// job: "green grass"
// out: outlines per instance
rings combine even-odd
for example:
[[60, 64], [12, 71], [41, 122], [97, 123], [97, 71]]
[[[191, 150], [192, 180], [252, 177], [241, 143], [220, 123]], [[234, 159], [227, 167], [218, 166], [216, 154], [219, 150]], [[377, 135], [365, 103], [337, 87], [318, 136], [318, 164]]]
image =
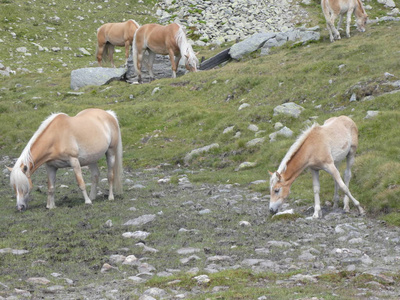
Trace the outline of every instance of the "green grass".
[[[70, 72], [78, 68], [97, 66], [94, 56], [96, 40], [95, 32], [102, 22], [114, 22], [132, 18], [142, 24], [156, 21], [153, 6], [155, 1], [94, 2], [78, 1], [55, 1], [55, 5], [40, 0], [30, 1], [0, 1], [0, 36], [1, 42], [0, 63], [16, 71], [16, 75], [0, 78], [0, 156], [17, 158], [41, 122], [52, 112], [63, 112], [73, 115], [89, 106], [115, 110], [120, 120], [124, 147], [124, 167], [128, 170], [148, 168], [167, 163], [174, 168], [183, 167], [185, 154], [193, 149], [218, 142], [219, 148], [195, 157], [186, 167], [194, 171], [205, 170], [188, 175], [194, 184], [206, 182], [248, 184], [255, 180], [269, 178], [268, 172], [276, 169], [295, 138], [281, 138], [270, 144], [268, 135], [274, 131], [273, 126], [278, 121], [293, 130], [296, 136], [309, 124], [310, 118], [316, 116], [319, 123], [330, 117], [343, 114], [352, 116], [359, 128], [359, 147], [349, 188], [372, 217], [381, 218], [390, 224], [399, 226], [400, 206], [400, 149], [400, 94], [384, 94], [392, 89], [383, 83], [400, 79], [399, 23], [383, 23], [368, 25], [365, 33], [358, 33], [352, 27], [352, 36], [330, 44], [317, 0], [309, 8], [312, 20], [308, 25], [321, 25], [322, 40], [305, 46], [275, 48], [269, 56], [261, 57], [256, 53], [238, 61], [232, 61], [223, 67], [205, 72], [191, 73], [176, 79], [164, 79], [141, 85], [131, 85], [121, 82], [113, 82], [107, 86], [82, 88], [80, 96], [70, 94]], [[44, 211], [44, 201], [35, 202], [25, 214], [15, 213], [15, 197], [9, 186], [1, 192], [0, 235], [0, 248], [12, 247], [32, 250], [24, 258], [28, 261], [47, 261], [27, 268], [18, 256], [2, 255], [2, 282], [18, 282], [12, 287], [30, 289], [29, 283], [17, 281], [22, 277], [49, 276], [56, 269], [80, 280], [80, 287], [95, 280], [99, 283], [122, 277], [122, 272], [98, 277], [102, 263], [124, 246], [120, 236], [124, 230], [120, 225], [109, 229], [103, 226], [108, 218], [118, 225], [129, 217], [129, 213], [114, 209], [115, 203], [98, 200], [94, 207], [83, 206], [80, 194], [76, 191], [63, 200], [56, 210]], [[337, 287], [335, 293], [350, 299], [356, 298], [358, 283], [350, 273], [323, 275], [317, 287], [310, 284], [283, 288], [274, 281], [288, 279], [292, 274], [254, 274], [248, 271], [236, 270], [210, 275], [211, 284], [202, 288], [209, 290], [218, 285], [230, 285], [231, 289], [212, 295], [213, 299], [246, 299], [267, 294], [274, 299], [290, 299], [311, 296], [333, 300], [330, 288], [316, 295], [320, 287]], [[313, 198], [311, 174], [305, 171], [293, 185], [289, 201], [301, 200], [311, 204]], [[273, 115], [274, 106], [290, 101], [306, 108], [298, 119]], [[247, 129], [250, 123], [265, 131], [266, 143], [250, 149], [245, 147], [246, 142], [254, 138], [254, 133]], [[333, 198], [333, 182], [329, 175], [321, 173], [321, 198], [323, 202]], [[45, 199], [46, 189], [45, 177], [34, 174], [35, 198]], [[199, 48], [200, 56], [210, 57], [228, 46]], [[373, 11], [367, 11], [371, 19], [381, 16], [387, 10], [372, 0]], [[195, 284], [186, 274], [173, 277], [183, 281], [177, 285], [192, 288]], [[256, 168], [234, 171], [244, 161], [257, 162]], [[226, 224], [236, 223], [241, 216], [225, 216], [217, 221]], [[164, 288], [169, 279], [154, 278], [150, 283]], [[373, 119], [364, 119], [368, 110], [380, 110], [379, 116]], [[122, 65], [125, 60], [123, 51], [115, 54], [116, 65]], [[268, 194], [268, 184], [251, 187], [256, 191]], [[79, 54], [78, 47], [83, 47], [93, 54], [90, 58]], [[32, 56], [25, 56], [15, 50], [24, 45]], [[157, 208], [142, 205], [141, 210], [157, 213]], [[227, 126], [235, 126], [234, 133], [222, 134]], [[366, 95], [375, 95], [374, 101], [359, 101]], [[252, 105], [241, 111], [237, 109], [243, 101]], [[211, 225], [215, 225], [215, 216], [204, 217]], [[49, 48], [49, 52], [39, 50], [33, 43]], [[341, 289], [343, 282], [351, 280], [344, 293]], [[356, 93], [358, 101], [349, 103], [352, 93]], [[239, 139], [232, 138], [237, 131], [242, 132]], [[172, 177], [173, 184], [178, 183], [178, 174]], [[51, 47], [60, 47], [62, 51], [52, 52]], [[25, 74], [17, 68], [27, 68], [30, 72]], [[53, 16], [60, 16], [61, 22], [54, 22]], [[178, 238], [175, 247], [186, 241]], [[385, 78], [385, 72], [392, 73], [394, 77]], [[166, 243], [159, 247], [166, 249], [170, 246]], [[4, 175], [3, 186], [9, 183]], [[161, 89], [152, 96], [155, 87]], [[215, 243], [210, 235], [208, 243]], [[65, 196], [61, 190], [57, 197]], [[163, 240], [159, 235], [153, 240]], [[130, 199], [123, 199], [125, 206]], [[240, 237], [247, 238], [244, 231]], [[158, 187], [147, 187], [156, 191]], [[209, 295], [195, 299], [206, 299]]]

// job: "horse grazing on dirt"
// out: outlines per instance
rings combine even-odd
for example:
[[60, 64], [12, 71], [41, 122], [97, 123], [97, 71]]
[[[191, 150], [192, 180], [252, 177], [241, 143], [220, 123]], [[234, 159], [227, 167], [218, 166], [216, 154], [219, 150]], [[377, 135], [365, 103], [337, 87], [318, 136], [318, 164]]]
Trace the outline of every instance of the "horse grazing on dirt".
[[[340, 35], [339, 30], [343, 20], [343, 16], [347, 13], [347, 18], [346, 31], [347, 37], [350, 37], [350, 30], [351, 16], [354, 12], [356, 18], [357, 28], [360, 32], [364, 32], [368, 16], [365, 11], [361, 0], [321, 0], [321, 5], [327, 24], [327, 28], [330, 35], [330, 41], [332, 42], [341, 38]], [[337, 26], [337, 30], [335, 27], [335, 21], [338, 16], [340, 17]]]
[[[351, 168], [355, 159], [355, 154], [358, 144], [358, 130], [356, 125], [353, 120], [346, 116], [329, 118], [322, 126], [315, 124], [302, 134], [291, 147], [283, 159], [277, 171], [273, 173], [270, 172], [270, 213], [275, 214], [289, 194], [291, 185], [295, 180], [307, 167], [311, 169], [313, 181], [314, 198], [315, 202], [313, 218], [322, 218], [319, 193], [320, 189], [319, 176], [319, 170], [323, 170], [332, 175], [335, 181], [334, 206], [336, 209], [339, 200], [338, 187], [345, 192], [344, 203], [344, 210], [349, 213], [349, 197], [358, 209], [360, 214], [364, 216], [364, 211], [360, 204], [352, 195], [348, 187], [351, 176]], [[338, 170], [339, 163], [345, 158], [347, 159], [347, 167], [344, 174], [344, 183]]]
[[[84, 197], [86, 205], [96, 198], [96, 191], [100, 173], [96, 162], [105, 154], [108, 166], [109, 200], [114, 200], [113, 188], [118, 193], [122, 193], [122, 145], [120, 129], [116, 115], [113, 111], [106, 111], [99, 109], [87, 109], [82, 111], [72, 118], [63, 113], [53, 114], [43, 121], [39, 128], [34, 134], [22, 152], [11, 171], [10, 182], [16, 193], [18, 210], [23, 210], [27, 208], [27, 202], [32, 185], [31, 176], [41, 165], [45, 164], [48, 178], [48, 186], [47, 209], [55, 208], [54, 198], [56, 173], [58, 168], [73, 167], [78, 185]], [[92, 182], [89, 198], [87, 194], [80, 166], [88, 166], [91, 172]]]
[[185, 65], [186, 69], [193, 72], [197, 72], [197, 66], [199, 62], [193, 50], [186, 37], [186, 35], [182, 27], [179, 24], [173, 23], [166, 26], [155, 24], [147, 24], [142, 26], [136, 31], [132, 47], [133, 60], [139, 83], [142, 81], [141, 76], [141, 69], [144, 52], [147, 50], [149, 54], [148, 61], [148, 68], [151, 79], [155, 79], [153, 72], [153, 65], [156, 54], [169, 55], [172, 71], [172, 78], [176, 78], [176, 73], [181, 57], [185, 57]]
[[132, 44], [133, 38], [136, 31], [139, 27], [139, 24], [133, 20], [129, 20], [121, 23], [107, 23], [98, 28], [97, 33], [97, 43], [96, 56], [99, 66], [101, 66], [101, 61], [110, 60], [112, 66], [115, 67], [113, 59], [114, 47], [117, 46], [125, 47], [126, 65], [129, 55], [129, 48]]

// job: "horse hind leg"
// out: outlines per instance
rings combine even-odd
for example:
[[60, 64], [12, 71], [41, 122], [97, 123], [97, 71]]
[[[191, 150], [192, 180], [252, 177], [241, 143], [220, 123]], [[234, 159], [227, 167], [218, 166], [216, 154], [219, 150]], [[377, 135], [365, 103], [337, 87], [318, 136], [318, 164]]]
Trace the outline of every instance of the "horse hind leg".
[[96, 198], [97, 194], [97, 188], [99, 180], [99, 176], [100, 174], [97, 163], [96, 163], [89, 165], [89, 170], [90, 168], [92, 182], [91, 189], [89, 197], [92, 201], [93, 200]]
[[[334, 209], [338, 208], [339, 200], [339, 188], [338, 184], [335, 179], [334, 182], [334, 191], [333, 204], [334, 202], [333, 207]], [[337, 164], [335, 164], [335, 166], [338, 170], [339, 165]]]
[[[347, 196], [353, 201], [354, 205], [358, 208], [360, 215], [364, 215], [365, 213], [359, 202], [352, 195], [348, 187], [341, 178], [340, 173], [333, 163], [332, 165], [328, 165], [327, 170], [327, 172], [331, 174], [337, 183], [340, 188], [345, 194]], [[346, 205], [345, 207], [345, 211], [347, 209]]]
[[148, 50], [149, 55], [148, 56], [147, 62], [147, 67], [149, 72], [150, 80], [155, 80], [155, 76], [153, 72], [153, 66], [156, 54], [155, 53], [155, 52]]
[[113, 59], [114, 49], [115, 49], [114, 45], [110, 44], [108, 44], [108, 49], [109, 47], [108, 52], [109, 60], [110, 60], [112, 67], [116, 68], [115, 67], [114, 61]]
[[108, 200], [114, 200], [113, 187], [115, 173], [114, 175], [114, 166], [116, 162], [116, 159], [114, 151], [111, 149], [110, 148], [106, 154], [106, 157], [108, 170], [108, 174], [109, 192]]

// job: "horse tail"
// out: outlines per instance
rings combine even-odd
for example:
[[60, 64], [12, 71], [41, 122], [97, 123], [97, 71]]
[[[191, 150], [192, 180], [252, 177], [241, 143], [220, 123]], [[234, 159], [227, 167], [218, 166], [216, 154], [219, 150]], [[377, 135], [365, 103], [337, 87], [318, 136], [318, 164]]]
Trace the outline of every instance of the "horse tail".
[[134, 35], [132, 43], [132, 55], [133, 63], [136, 74], [138, 74], [138, 69], [137, 60], [138, 62], [137, 56], [138, 52], [137, 48], [136, 39], [137, 33], [140, 27], [138, 27]]
[[110, 49], [114, 48], [114, 45], [110, 44], [112, 43], [106, 42], [104, 46], [104, 49], [102, 55], [102, 60], [103, 62], [107, 62], [109, 59], [109, 55]]
[[123, 190], [122, 181], [123, 173], [122, 158], [123, 154], [122, 143], [121, 132], [118, 120], [116, 115], [113, 111], [109, 110], [106, 112], [109, 113], [115, 119], [118, 131], [118, 141], [116, 151], [115, 161], [113, 169], [114, 177], [113, 181], [113, 185], [114, 189], [117, 194], [122, 194]]

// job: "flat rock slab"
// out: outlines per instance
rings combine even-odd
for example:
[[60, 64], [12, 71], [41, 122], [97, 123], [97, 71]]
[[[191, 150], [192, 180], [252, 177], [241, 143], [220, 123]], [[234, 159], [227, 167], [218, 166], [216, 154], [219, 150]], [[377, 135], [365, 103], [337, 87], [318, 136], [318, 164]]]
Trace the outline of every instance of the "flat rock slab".
[[88, 85], [92, 85], [99, 86], [110, 83], [111, 81], [123, 79], [127, 70], [126, 68], [113, 68], [96, 67], [92, 68], [83, 68], [71, 71], [71, 83], [70, 87], [74, 90], [78, 90], [80, 88]]
[[153, 221], [156, 217], [156, 215], [144, 215], [137, 218], [128, 221], [123, 225], [127, 225], [140, 226], [146, 224]]

